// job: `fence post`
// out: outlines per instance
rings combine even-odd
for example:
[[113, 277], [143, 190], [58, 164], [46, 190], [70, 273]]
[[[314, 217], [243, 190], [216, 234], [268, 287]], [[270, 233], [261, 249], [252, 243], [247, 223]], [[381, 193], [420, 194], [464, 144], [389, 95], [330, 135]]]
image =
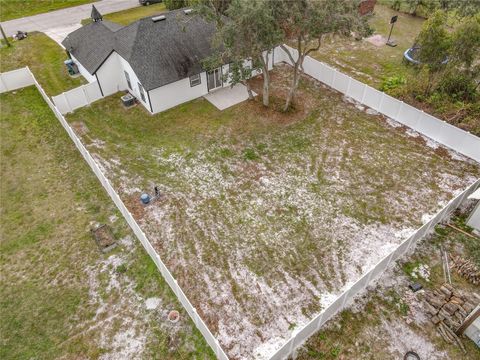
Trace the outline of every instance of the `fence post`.
[[362, 104], [364, 104], [365, 96], [366, 96], [367, 86], [368, 85], [364, 84], [362, 96], [361, 101]]
[[91, 102], [90, 99], [85, 88], [86, 86], [87, 85], [82, 85], [82, 90], [86, 100], [88, 106], [89, 104], [90, 106]]
[[320, 329], [323, 317], [324, 312], [322, 311], [323, 312], [319, 314], [316, 326], [316, 330], [318, 331]]
[[394, 120], [398, 121], [398, 118], [401, 110], [404, 105], [404, 102], [402, 101], [400, 101], [400, 106], [399, 106], [396, 114]]
[[341, 305], [338, 310], [339, 311], [341, 311], [344, 307], [347, 300], [348, 296], [350, 292], [351, 287], [344, 293], [344, 295], [345, 293], [344, 298]]
[[349, 75], [349, 79], [347, 87], [345, 94], [346, 95], [349, 97], [351, 96], [349, 94], [352, 81], [352, 79]]
[[384, 100], [385, 96], [385, 94], [383, 91], [382, 94], [378, 109], [377, 109], [380, 113], [381, 111]]
[[330, 86], [333, 87], [335, 83], [337, 70], [332, 68], [334, 72], [333, 74], [332, 83]]
[[68, 111], [66, 112], [73, 112], [73, 110], [68, 100], [68, 98], [65, 92], [61, 94], [63, 95], [66, 105], [67, 103]]
[[9, 89], [3, 79], [3, 74], [0, 73], [0, 81], [4, 88], [5, 88], [5, 92], [8, 92], [9, 90]]

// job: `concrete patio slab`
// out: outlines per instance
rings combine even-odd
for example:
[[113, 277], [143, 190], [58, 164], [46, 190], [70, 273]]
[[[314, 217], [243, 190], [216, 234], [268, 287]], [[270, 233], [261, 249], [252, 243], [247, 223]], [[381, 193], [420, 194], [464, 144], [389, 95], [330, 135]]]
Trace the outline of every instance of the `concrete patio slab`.
[[[228, 86], [212, 92], [203, 97], [220, 110], [223, 110], [237, 104], [242, 102], [248, 99], [248, 94], [246, 86], [242, 84], [237, 84], [232, 87]], [[258, 95], [254, 91], [254, 96]]]

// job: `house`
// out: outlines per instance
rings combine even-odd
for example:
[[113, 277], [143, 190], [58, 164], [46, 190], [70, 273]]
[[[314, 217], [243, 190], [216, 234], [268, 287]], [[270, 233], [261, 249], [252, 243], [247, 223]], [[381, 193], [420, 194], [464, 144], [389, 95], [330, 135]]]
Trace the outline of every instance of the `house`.
[[205, 95], [215, 90], [229, 85], [229, 65], [225, 64], [212, 71], [206, 72], [201, 61], [211, 55], [213, 51], [211, 43], [215, 30], [215, 25], [192, 13], [190, 9], [180, 9], [156, 16], [141, 19], [126, 26], [122, 26], [102, 19], [102, 15], [92, 6], [92, 23], [86, 25], [69, 34], [62, 43], [71, 58], [77, 65], [80, 73], [90, 82], [97, 82], [103, 97], [126, 90], [136, 97], [145, 108], [153, 114]]

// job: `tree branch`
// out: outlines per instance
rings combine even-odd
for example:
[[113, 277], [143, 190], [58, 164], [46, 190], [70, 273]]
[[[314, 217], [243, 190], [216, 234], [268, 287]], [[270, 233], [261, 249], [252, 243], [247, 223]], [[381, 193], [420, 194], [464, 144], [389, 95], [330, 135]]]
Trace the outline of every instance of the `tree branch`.
[[320, 35], [317, 39], [317, 46], [313, 48], [310, 48], [307, 52], [306, 50], [305, 56], [308, 56], [311, 52], [319, 50], [319, 49], [321, 45], [321, 41], [322, 35]]
[[282, 45], [281, 43], [280, 48], [286, 52], [289, 58], [292, 63], [292, 64], [296, 64], [295, 63], [293, 56], [292, 56], [290, 51], [283, 43]]

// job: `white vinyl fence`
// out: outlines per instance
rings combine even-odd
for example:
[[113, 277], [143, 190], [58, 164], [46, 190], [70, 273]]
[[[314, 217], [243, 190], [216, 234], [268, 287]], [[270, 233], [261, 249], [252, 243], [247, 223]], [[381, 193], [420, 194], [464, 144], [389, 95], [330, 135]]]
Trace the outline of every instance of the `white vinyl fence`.
[[99, 85], [97, 81], [87, 84], [81, 86], [52, 97], [53, 102], [61, 114], [71, 113], [76, 109], [89, 105], [93, 102], [103, 98]]
[[[313, 59], [306, 62], [305, 71], [318, 76], [320, 80], [324, 79], [326, 83], [369, 106], [390, 117], [404, 119], [403, 123], [409, 127], [409, 121], [414, 119], [412, 128], [430, 137], [442, 134], [437, 141], [475, 159], [480, 161], [480, 139], [453, 127], [447, 126], [443, 122], [344, 75]], [[0, 93], [26, 86], [35, 85], [80, 152], [120, 211], [133, 231], [157, 266], [161, 273], [180, 301], [197, 327], [220, 360], [227, 360], [228, 358], [216, 339], [201, 318], [160, 258], [135, 220], [87, 150], [76, 135], [59, 110], [47, 96], [28, 68], [24, 68], [0, 75]], [[278, 350], [274, 353], [270, 360], [281, 360], [288, 357], [326, 322], [347, 305], [351, 300], [388, 269], [391, 263], [395, 261], [410, 250], [437, 224], [448, 217], [464, 200], [480, 186], [480, 180], [478, 180], [453, 199], [429, 221], [420, 228], [343, 293], [330, 305], [297, 332]], [[277, 48], [275, 54], [275, 62], [283, 61], [288, 62], [285, 55]], [[457, 136], [457, 143], [451, 140]], [[447, 132], [453, 132], [452, 138]]]
[[453, 211], [461, 205], [464, 200], [480, 186], [480, 180], [478, 180], [453, 199], [429, 221], [421, 227], [412, 235], [404, 241], [391, 253], [384, 258], [347, 290], [340, 295], [336, 300], [290, 338], [269, 360], [282, 360], [293, 354], [296, 349], [300, 346], [311, 336], [320, 329], [323, 324], [348, 305], [353, 299], [357, 295], [364, 290], [370, 284], [384, 273], [389, 267], [391, 263], [397, 260], [414, 248], [418, 241], [424, 237], [436, 225], [450, 216]]
[[[17, 82], [12, 81], [7, 84], [12, 89], [17, 89], [23, 86], [35, 85], [38, 90], [74, 143], [113, 201], [149, 255], [157, 266], [165, 280], [171, 288], [197, 327], [213, 350], [219, 360], [228, 360], [227, 356], [215, 338], [188, 299], [172, 275], [162, 261], [135, 220], [118, 195], [93, 158], [69, 125], [59, 110], [49, 98], [28, 68], [23, 68], [15, 71]], [[5, 74], [1, 74], [0, 79], [4, 79]], [[11, 76], [10, 73], [6, 73], [9, 80]], [[3, 88], [1, 92], [6, 92]]]
[[21, 68], [12, 71], [6, 72], [0, 74], [0, 93], [11, 91], [28, 86], [34, 85], [34, 80], [28, 68]]
[[[422, 111], [352, 78], [333, 68], [319, 61], [307, 56], [304, 61], [303, 67], [304, 73], [322, 82], [330, 87], [396, 121], [468, 157], [480, 162], [480, 138], [458, 128]], [[291, 61], [282, 48], [278, 47], [275, 50], [275, 62], [285, 62], [291, 65]], [[298, 56], [297, 50], [288, 47], [296, 60]]]

